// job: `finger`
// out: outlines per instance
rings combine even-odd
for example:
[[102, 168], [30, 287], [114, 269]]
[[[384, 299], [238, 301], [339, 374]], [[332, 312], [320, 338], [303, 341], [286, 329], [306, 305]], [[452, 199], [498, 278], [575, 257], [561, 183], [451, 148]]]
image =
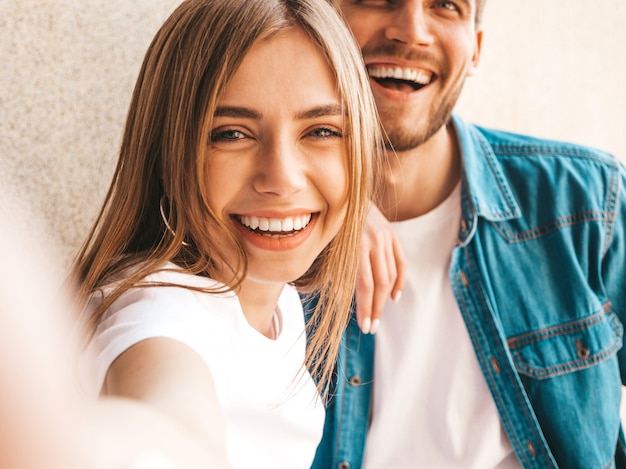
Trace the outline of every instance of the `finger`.
[[389, 297], [396, 278], [395, 269], [395, 263], [393, 260], [393, 254], [391, 250], [391, 242], [377, 243], [376, 248], [371, 251], [370, 256], [370, 260], [373, 282], [373, 288], [371, 304], [371, 316], [372, 324], [381, 317], [386, 302]]
[[392, 301], [396, 302], [400, 299], [403, 288], [404, 289], [406, 274], [406, 258], [401, 245], [395, 233], [393, 233], [393, 255], [396, 272], [396, 278], [391, 293]]
[[369, 333], [371, 325], [371, 308], [374, 285], [370, 261], [369, 250], [361, 252], [359, 267], [357, 272], [356, 293], [356, 308], [357, 322], [363, 333]]

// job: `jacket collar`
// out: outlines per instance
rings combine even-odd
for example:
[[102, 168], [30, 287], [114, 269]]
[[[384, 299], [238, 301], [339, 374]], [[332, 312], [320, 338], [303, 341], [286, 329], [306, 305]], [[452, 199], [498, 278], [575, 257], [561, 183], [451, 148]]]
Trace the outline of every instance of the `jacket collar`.
[[462, 209], [464, 218], [472, 218], [479, 216], [491, 221], [500, 221], [513, 219], [521, 216], [521, 212], [500, 163], [496, 157], [491, 144], [481, 132], [476, 127], [465, 122], [458, 115], [453, 114], [452, 123], [457, 136], [463, 165], [463, 173], [462, 192], [463, 204]]
[[465, 122], [457, 115], [453, 113], [452, 124], [457, 136], [463, 166], [462, 185], [462, 216], [459, 237], [459, 245], [464, 246], [470, 242], [476, 232], [478, 216], [493, 222], [513, 219], [521, 217], [521, 211], [513, 195], [500, 163], [496, 157], [491, 144], [478, 128]]

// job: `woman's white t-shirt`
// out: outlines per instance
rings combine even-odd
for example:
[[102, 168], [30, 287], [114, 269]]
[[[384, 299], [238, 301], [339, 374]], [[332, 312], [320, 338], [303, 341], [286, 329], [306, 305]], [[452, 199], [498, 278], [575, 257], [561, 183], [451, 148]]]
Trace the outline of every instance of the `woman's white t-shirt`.
[[[132, 345], [149, 338], [168, 337], [185, 343], [201, 356], [211, 371], [226, 423], [227, 455], [236, 469], [309, 468], [323, 431], [324, 410], [311, 376], [302, 369], [305, 353], [304, 316], [299, 296], [294, 288], [286, 285], [278, 301], [281, 328], [275, 340], [267, 338], [248, 324], [235, 293], [213, 294], [194, 291], [183, 287], [156, 286], [132, 289], [120, 297], [102, 317], [90, 346], [95, 361], [92, 365], [92, 378], [97, 389], [101, 387], [108, 369], [115, 359]], [[220, 286], [215, 281], [183, 272], [160, 271], [145, 280], [203, 287]]]

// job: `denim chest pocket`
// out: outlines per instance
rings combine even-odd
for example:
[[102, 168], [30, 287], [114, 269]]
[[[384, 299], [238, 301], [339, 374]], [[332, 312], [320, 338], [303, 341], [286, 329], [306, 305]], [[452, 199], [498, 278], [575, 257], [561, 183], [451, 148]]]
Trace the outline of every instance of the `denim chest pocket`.
[[512, 337], [507, 341], [516, 367], [519, 373], [535, 379], [545, 379], [591, 367], [614, 355], [622, 347], [623, 326], [615, 314], [602, 312], [585, 318], [527, 333]]

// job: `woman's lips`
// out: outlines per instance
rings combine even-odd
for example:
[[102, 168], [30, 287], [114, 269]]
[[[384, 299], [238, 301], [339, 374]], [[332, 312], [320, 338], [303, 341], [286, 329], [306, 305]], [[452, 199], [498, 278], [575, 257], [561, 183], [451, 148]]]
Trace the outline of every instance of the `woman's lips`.
[[284, 217], [264, 217], [235, 215], [232, 217], [238, 230], [241, 234], [244, 240], [256, 247], [262, 249], [274, 251], [279, 251], [293, 249], [299, 246], [306, 241], [311, 233], [319, 216], [319, 213], [309, 213], [304, 215]]

